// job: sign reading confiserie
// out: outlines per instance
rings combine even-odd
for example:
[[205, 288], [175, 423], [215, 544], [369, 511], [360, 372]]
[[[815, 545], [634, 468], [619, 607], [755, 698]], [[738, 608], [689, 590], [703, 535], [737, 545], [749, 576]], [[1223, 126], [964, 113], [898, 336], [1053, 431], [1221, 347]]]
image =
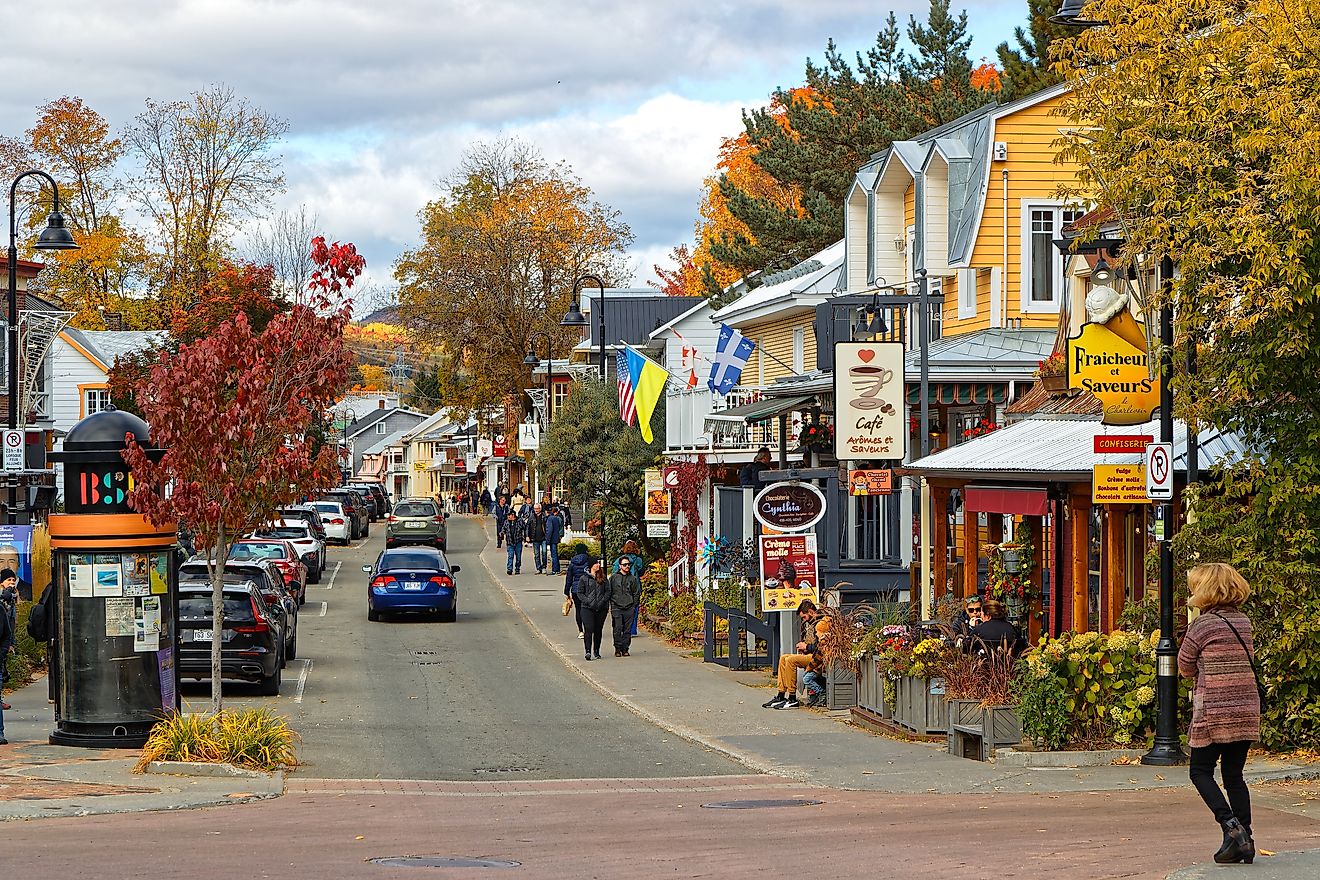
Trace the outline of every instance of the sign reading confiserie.
[[903, 343], [892, 342], [835, 342], [834, 384], [836, 415], [834, 447], [835, 455], [840, 461], [869, 459], [884, 460], [902, 460], [906, 455], [908, 424], [906, 405]]

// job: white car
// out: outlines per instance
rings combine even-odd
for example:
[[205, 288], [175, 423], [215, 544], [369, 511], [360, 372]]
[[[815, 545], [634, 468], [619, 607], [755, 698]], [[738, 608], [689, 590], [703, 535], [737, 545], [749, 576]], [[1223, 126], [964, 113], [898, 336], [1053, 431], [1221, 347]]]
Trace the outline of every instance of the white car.
[[327, 541], [334, 540], [344, 545], [348, 545], [351, 539], [352, 521], [338, 501], [310, 501], [306, 504], [318, 512], [325, 532]]
[[313, 534], [308, 523], [300, 519], [280, 519], [255, 530], [252, 537], [259, 539], [280, 539], [292, 544], [308, 569], [308, 582], [319, 583], [326, 564], [326, 553], [325, 544]]

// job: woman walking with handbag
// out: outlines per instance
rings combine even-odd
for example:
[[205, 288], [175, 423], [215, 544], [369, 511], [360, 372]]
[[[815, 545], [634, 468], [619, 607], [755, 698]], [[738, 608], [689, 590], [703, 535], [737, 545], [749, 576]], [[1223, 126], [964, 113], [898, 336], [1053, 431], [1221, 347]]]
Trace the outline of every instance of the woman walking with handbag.
[[[1223, 843], [1214, 856], [1215, 863], [1253, 863], [1256, 850], [1252, 836], [1250, 796], [1243, 775], [1248, 749], [1260, 736], [1261, 693], [1255, 664], [1251, 622], [1239, 607], [1250, 595], [1250, 586], [1232, 566], [1220, 562], [1195, 566], [1188, 572], [1189, 604], [1203, 611], [1189, 626], [1177, 656], [1180, 674], [1195, 679], [1192, 722], [1189, 732], [1190, 758], [1190, 780], [1223, 829]], [[1214, 769], [1218, 763], [1225, 788], [1223, 792], [1215, 782]]]
[[597, 561], [592, 566], [589, 572], [580, 578], [577, 589], [577, 601], [580, 611], [586, 660], [601, 659], [600, 648], [605, 621], [608, 617], [611, 594], [611, 588], [607, 581], [604, 565]]

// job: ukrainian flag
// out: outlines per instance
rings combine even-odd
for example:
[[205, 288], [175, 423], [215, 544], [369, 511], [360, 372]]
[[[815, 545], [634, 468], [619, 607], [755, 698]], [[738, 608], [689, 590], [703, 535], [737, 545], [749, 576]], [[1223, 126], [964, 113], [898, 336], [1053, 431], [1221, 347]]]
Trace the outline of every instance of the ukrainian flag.
[[636, 407], [643, 438], [648, 444], [654, 442], [650, 424], [655, 407], [663, 395], [666, 382], [669, 377], [668, 371], [631, 347], [625, 347], [630, 378], [632, 382]]

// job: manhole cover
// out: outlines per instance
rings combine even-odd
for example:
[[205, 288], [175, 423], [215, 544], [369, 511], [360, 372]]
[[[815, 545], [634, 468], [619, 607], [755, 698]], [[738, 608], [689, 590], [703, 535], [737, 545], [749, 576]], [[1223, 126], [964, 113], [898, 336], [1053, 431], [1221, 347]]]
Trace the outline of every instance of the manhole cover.
[[760, 809], [819, 805], [824, 803], [818, 800], [798, 799], [764, 799], [760, 800], [742, 800], [702, 804], [703, 808], [716, 809]]
[[525, 773], [532, 772], [541, 768], [527, 767], [488, 767], [486, 768], [474, 768], [474, 773], [483, 774], [514, 773]]
[[377, 857], [369, 860], [371, 864], [389, 867], [441, 868], [506, 868], [519, 867], [520, 863], [512, 860], [458, 857], [426, 856]]

